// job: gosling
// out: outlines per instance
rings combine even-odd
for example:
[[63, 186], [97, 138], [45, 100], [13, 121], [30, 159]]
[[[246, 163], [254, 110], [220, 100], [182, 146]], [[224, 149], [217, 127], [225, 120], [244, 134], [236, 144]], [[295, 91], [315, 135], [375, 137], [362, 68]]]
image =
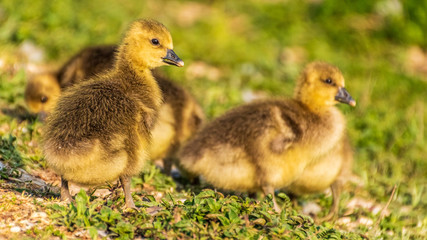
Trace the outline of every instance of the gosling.
[[114, 45], [102, 45], [98, 46], [93, 46], [85, 48], [76, 54], [67, 61], [59, 70], [57, 74], [58, 83], [63, 90], [75, 84], [84, 80], [89, 79], [113, 67], [114, 63], [114, 57], [117, 52], [118, 46]]
[[115, 180], [120, 179], [125, 196], [126, 207], [135, 208], [130, 189], [130, 181], [132, 176], [138, 174], [147, 157], [151, 139], [150, 135], [160, 107], [162, 103], [162, 96], [158, 85], [151, 73], [151, 69], [167, 64], [183, 66], [184, 62], [174, 53], [171, 35], [162, 24], [153, 20], [138, 20], [131, 24], [118, 49], [113, 68], [100, 75], [69, 88], [60, 98], [53, 112], [48, 118], [46, 123], [43, 149], [48, 165], [61, 176], [61, 200], [72, 200], [68, 187], [69, 181], [82, 185], [96, 185]]
[[46, 117], [54, 108], [59, 97], [61, 93], [61, 90], [56, 78], [55, 74], [47, 72], [47, 73], [38, 74], [33, 76], [28, 80], [24, 94], [25, 102], [30, 112], [38, 115], [39, 119], [43, 121]]
[[[163, 95], [164, 101], [160, 108], [158, 115], [159, 115], [152, 132], [152, 141], [150, 153], [150, 159], [163, 159], [164, 172], [170, 175], [172, 166], [172, 163], [176, 161], [178, 149], [198, 130], [205, 120], [205, 116], [203, 110], [191, 94], [186, 90], [164, 76], [158, 71], [152, 71], [153, 75], [157, 82]], [[68, 88], [78, 83], [94, 77], [113, 67], [114, 61], [114, 57], [117, 51], [117, 45], [100, 45], [85, 48], [68, 60], [60, 69], [57, 74], [47, 73], [33, 77], [38, 81], [30, 80], [27, 85], [25, 94], [27, 101], [27, 105], [30, 111], [39, 114], [41, 120], [52, 110], [55, 105], [61, 90], [64, 91]], [[55, 91], [51, 90], [53, 87]]]
[[157, 121], [154, 126], [152, 133], [152, 143], [150, 151], [150, 159], [163, 159], [163, 168], [165, 174], [170, 175], [173, 163], [177, 162], [178, 154], [179, 149], [201, 128], [205, 121], [205, 116], [201, 107], [194, 98], [188, 91], [169, 80], [154, 70], [153, 74], [156, 78], [164, 97], [164, 102], [160, 108]]
[[340, 172], [347, 167], [342, 165], [352, 161], [347, 159], [350, 151], [345, 130], [345, 119], [338, 109], [334, 105], [340, 101], [355, 107], [356, 103], [344, 87], [344, 77], [338, 68], [329, 64], [321, 62], [315, 62], [306, 66], [297, 83], [293, 99], [284, 100], [280, 99], [258, 101], [235, 108], [209, 123], [190, 140], [183, 148], [179, 156], [181, 168], [194, 176], [201, 176], [213, 186], [226, 190], [253, 192], [261, 191], [265, 194], [272, 194], [275, 211], [280, 211], [274, 197], [274, 189], [284, 189], [297, 194], [313, 193], [322, 191], [334, 184], [339, 177]]

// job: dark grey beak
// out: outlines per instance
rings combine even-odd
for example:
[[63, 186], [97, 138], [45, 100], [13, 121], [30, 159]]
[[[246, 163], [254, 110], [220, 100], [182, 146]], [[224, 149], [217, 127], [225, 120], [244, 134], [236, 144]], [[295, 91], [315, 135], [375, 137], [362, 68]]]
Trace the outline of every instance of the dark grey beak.
[[347, 91], [345, 88], [339, 88], [339, 90], [336, 96], [335, 95], [335, 100], [339, 101], [339, 102], [348, 104], [353, 107], [356, 106], [356, 102]]
[[46, 119], [48, 115], [45, 111], [42, 111], [38, 113], [38, 117], [41, 122], [45, 122]]
[[169, 49], [168, 48], [166, 57], [163, 58], [163, 62], [168, 63], [166, 64], [174, 65], [179, 67], [183, 67], [184, 66], [184, 62], [178, 57], [172, 49]]

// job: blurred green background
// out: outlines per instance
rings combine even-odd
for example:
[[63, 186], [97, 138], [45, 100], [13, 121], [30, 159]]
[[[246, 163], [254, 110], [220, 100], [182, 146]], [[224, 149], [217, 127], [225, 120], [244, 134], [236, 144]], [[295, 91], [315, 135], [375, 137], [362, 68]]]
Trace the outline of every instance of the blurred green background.
[[[81, 48], [89, 45], [118, 43], [123, 32], [131, 21], [137, 18], [153, 18], [165, 24], [171, 32], [174, 42], [174, 50], [185, 62], [185, 68], [163, 67], [167, 75], [190, 90], [201, 104], [210, 119], [254, 96], [291, 96], [296, 78], [304, 65], [311, 61], [318, 60], [326, 61], [339, 67], [345, 76], [347, 89], [357, 101], [357, 107], [339, 106], [348, 118], [348, 129], [355, 151], [354, 173], [362, 179], [365, 196], [385, 204], [395, 183], [399, 188], [389, 208], [392, 213], [381, 226], [384, 231], [391, 229], [399, 236], [425, 236], [427, 225], [427, 146], [426, 138], [427, 70], [427, 1], [380, 0], [376, 1], [326, 0], [256, 0], [236, 1], [214, 0], [207, 1], [161, 0], [95, 0], [91, 1], [71, 0], [54, 1], [50, 0], [0, 0], [0, 107], [23, 104], [23, 90], [27, 75], [33, 65], [58, 67]], [[10, 119], [2, 117], [1, 124], [7, 123]], [[26, 46], [31, 46], [37, 50], [26, 50]]]

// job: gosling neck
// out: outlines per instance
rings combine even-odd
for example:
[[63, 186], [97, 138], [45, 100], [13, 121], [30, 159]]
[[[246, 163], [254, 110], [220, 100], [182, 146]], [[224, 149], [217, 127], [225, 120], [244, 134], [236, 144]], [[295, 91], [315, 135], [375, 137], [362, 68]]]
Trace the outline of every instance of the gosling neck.
[[127, 48], [125, 47], [120, 47], [116, 57], [115, 69], [117, 74], [121, 75], [120, 78], [123, 79], [123, 84], [125, 88], [132, 92], [140, 93], [141, 90], [145, 92], [144, 96], [145, 100], [148, 92], [148, 96], [151, 100], [154, 108], [158, 108], [161, 104], [163, 100], [161, 92], [157, 82], [153, 76], [151, 70], [148, 66], [144, 65], [140, 59], [135, 59], [133, 55], [126, 52]]
[[318, 115], [321, 115], [329, 113], [330, 111], [334, 111], [335, 107], [335, 103], [331, 102], [319, 101], [319, 99], [314, 96], [306, 94], [303, 94], [301, 90], [300, 92], [297, 88], [294, 94], [294, 99], [300, 102], [306, 106], [310, 111]]
[[137, 76], [147, 76], [149, 72], [151, 73], [150, 68], [142, 58], [134, 51], [130, 48], [128, 43], [124, 42], [124, 43], [120, 45], [117, 54], [116, 52], [116, 57], [115, 66], [116, 70], [124, 72], [128, 72], [136, 75]]

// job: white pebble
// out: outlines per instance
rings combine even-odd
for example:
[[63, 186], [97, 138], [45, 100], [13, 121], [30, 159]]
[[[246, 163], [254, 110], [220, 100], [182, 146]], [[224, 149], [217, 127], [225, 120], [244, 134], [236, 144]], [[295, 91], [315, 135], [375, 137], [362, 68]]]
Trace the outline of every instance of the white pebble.
[[31, 218], [46, 218], [47, 216], [48, 215], [44, 212], [34, 212], [31, 216]]
[[21, 230], [21, 228], [17, 226], [15, 226], [11, 228], [10, 231], [14, 233], [20, 232]]
[[342, 225], [346, 225], [348, 224], [352, 222], [350, 221], [352, 221], [350, 217], [341, 217], [343, 218], [339, 218], [337, 221], [337, 223]]
[[97, 231], [99, 236], [103, 238], [108, 236], [108, 233], [106, 231], [102, 230], [99, 230]]
[[317, 215], [321, 210], [321, 208], [317, 203], [313, 202], [309, 202], [303, 206], [302, 212], [306, 215]]
[[373, 220], [366, 217], [363, 217], [363, 216], [358, 219], [359, 224], [367, 226], [369, 226], [373, 224]]

